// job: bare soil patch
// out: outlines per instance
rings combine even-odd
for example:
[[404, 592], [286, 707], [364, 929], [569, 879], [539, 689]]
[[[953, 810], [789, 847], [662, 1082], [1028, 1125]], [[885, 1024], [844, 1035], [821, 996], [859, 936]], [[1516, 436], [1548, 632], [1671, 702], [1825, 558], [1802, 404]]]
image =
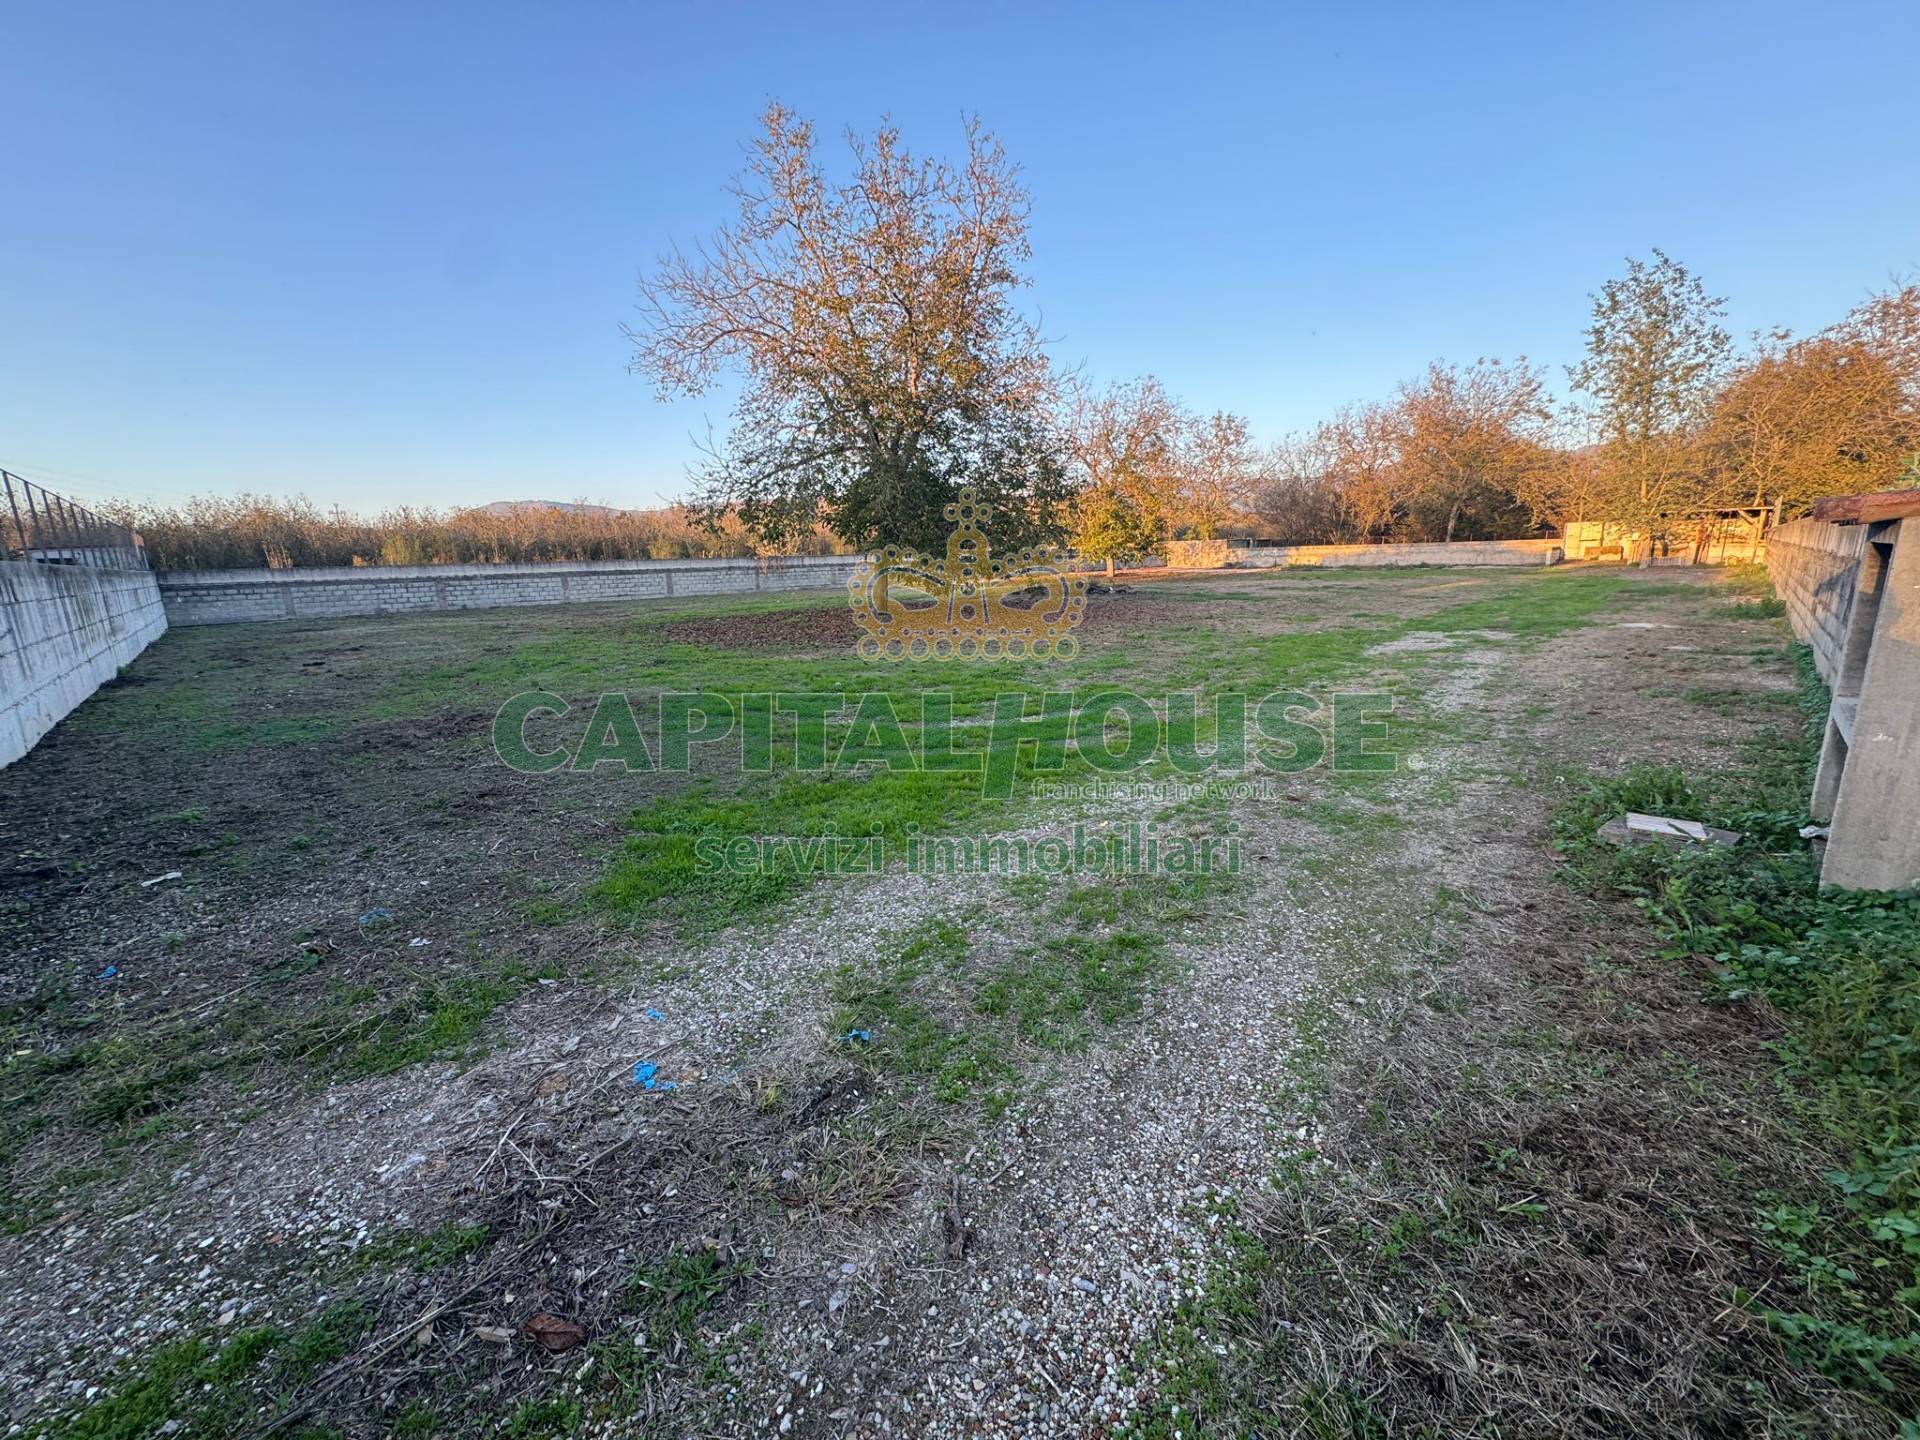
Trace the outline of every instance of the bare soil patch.
[[[846, 606], [832, 605], [818, 608], [684, 619], [663, 624], [660, 632], [671, 641], [723, 650], [851, 653], [861, 634]], [[1120, 635], [1170, 620], [1177, 612], [1149, 596], [1125, 591], [1094, 596], [1078, 633], [1085, 635], [1099, 633]]]

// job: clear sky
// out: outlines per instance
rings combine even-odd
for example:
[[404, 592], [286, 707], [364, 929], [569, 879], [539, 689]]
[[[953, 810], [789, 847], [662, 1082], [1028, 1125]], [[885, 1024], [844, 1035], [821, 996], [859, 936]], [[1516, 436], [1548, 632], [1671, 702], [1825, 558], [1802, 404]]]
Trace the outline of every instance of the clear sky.
[[1559, 369], [1577, 355], [1589, 291], [1658, 244], [1731, 299], [1731, 326], [1816, 328], [1920, 260], [1920, 111], [1910, 83], [1920, 5], [1775, 4], [1010, 5], [245, 3], [0, 3], [0, 463], [85, 499], [262, 490], [363, 507], [539, 497], [650, 504], [681, 491], [694, 434], [726, 421], [727, 396], [663, 405], [624, 368], [635, 277], [670, 240], [693, 240], [729, 216], [723, 188], [767, 99], [780, 97], [831, 136], [893, 116], [917, 150], [956, 149], [964, 112], [977, 111], [1023, 166], [1035, 201], [1034, 302], [1062, 359], [1115, 379], [1153, 371], [1192, 406], [1242, 411], [1263, 439], [1305, 426], [1346, 400], [1384, 395], [1432, 359], [1527, 355]]

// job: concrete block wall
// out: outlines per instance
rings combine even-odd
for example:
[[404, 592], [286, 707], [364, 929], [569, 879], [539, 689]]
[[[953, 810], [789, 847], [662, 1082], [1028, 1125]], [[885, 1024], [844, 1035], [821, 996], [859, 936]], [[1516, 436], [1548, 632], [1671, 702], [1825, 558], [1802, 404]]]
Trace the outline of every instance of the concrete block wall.
[[[1576, 521], [1563, 526], [1562, 539], [1568, 560], [1594, 559], [1633, 563], [1643, 556], [1648, 542], [1644, 531], [1627, 528], [1618, 522]], [[1698, 563], [1712, 565], [1763, 562], [1766, 548], [1765, 528], [1757, 517], [1717, 519], [1709, 524], [1704, 544], [1699, 545]], [[1667, 537], [1668, 555], [1655, 557], [1653, 563], [1694, 564], [1697, 535], [1691, 535], [1684, 523]]]
[[1262, 567], [1313, 566], [1332, 568], [1360, 568], [1398, 566], [1535, 566], [1555, 564], [1565, 557], [1560, 539], [1537, 539], [1417, 543], [1235, 547], [1224, 541], [1169, 541], [1165, 547], [1169, 566], [1185, 568], [1219, 568], [1229, 565]]
[[1811, 646], [1817, 669], [1831, 685], [1841, 666], [1867, 532], [1862, 525], [1840, 525], [1808, 518], [1790, 522], [1773, 530], [1768, 539], [1765, 561], [1775, 590], [1785, 605], [1794, 633]]
[[750, 559], [570, 562], [389, 567], [316, 567], [308, 569], [162, 572], [157, 579], [170, 624], [180, 625], [320, 619], [339, 617], [775, 591], [841, 588], [851, 579], [857, 556]]
[[155, 576], [148, 572], [23, 561], [0, 561], [0, 766], [21, 758], [42, 736], [163, 633], [168, 623]]

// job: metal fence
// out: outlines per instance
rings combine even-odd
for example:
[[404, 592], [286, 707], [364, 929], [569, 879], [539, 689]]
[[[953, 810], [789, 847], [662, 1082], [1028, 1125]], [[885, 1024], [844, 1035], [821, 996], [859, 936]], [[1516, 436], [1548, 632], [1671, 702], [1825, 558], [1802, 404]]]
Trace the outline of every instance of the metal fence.
[[0, 469], [0, 558], [100, 568], [145, 570], [150, 567], [145, 547], [138, 533], [21, 477]]

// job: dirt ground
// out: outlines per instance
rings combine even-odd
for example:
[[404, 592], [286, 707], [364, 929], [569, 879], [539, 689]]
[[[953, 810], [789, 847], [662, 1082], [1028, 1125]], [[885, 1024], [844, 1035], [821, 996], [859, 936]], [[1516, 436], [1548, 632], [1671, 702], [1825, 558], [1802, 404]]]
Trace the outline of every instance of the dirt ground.
[[[1485, 1246], [1508, 1306], [1470, 1365], [1417, 1329], [1394, 1344], [1355, 1339], [1350, 1296], [1310, 1283], [1268, 1300], [1327, 1362], [1430, 1367], [1436, 1390], [1491, 1409], [1498, 1433], [1739, 1433], [1776, 1410], [1856, 1434], [1881, 1418], [1804, 1386], [1775, 1401], [1740, 1400], [1724, 1354], [1772, 1355], [1732, 1292], [1780, 1283], [1712, 1161], [1777, 1146], [1766, 1123], [1767, 1016], [1694, 1005], [1691, 977], [1649, 972], [1637, 920], [1574, 895], [1558, 878], [1546, 816], [1579, 770], [1708, 759], [1789, 718], [1792, 675], [1777, 622], [1737, 617], [1706, 574], [1448, 572], [1140, 578], [1092, 607], [1075, 683], [1332, 677], [1394, 694], [1412, 721], [1393, 775], [1350, 787], [1317, 770], [1199, 807], [1155, 791], [1009, 810], [998, 829], [1038, 835], [1064, 817], [1237, 828], [1247, 870], [1212, 893], [902, 874], [825, 879], [740, 924], [608, 910], [594, 898], [635, 811], [681, 782], [608, 770], [523, 776], [497, 763], [488, 730], [507, 695], [537, 687], [575, 698], [789, 664], [796, 678], [842, 675], [854, 631], [834, 600], [603, 606], [174, 631], [0, 779], [0, 988], [8, 1036], [0, 1381], [12, 1421], [44, 1434], [1061, 1435], [1213, 1433], [1169, 1400], [1202, 1352], [1229, 1371], [1257, 1361], [1202, 1320], [1245, 1216], [1309, 1265], [1319, 1226], [1380, 1224], [1378, 1165], [1430, 1115], [1433, 1067], [1492, 1065], [1507, 1036], [1574, 1027], [1603, 956], [1636, 1006], [1579, 1032], [1597, 1056], [1680, 1056], [1545, 1108], [1514, 1101], [1514, 1162], [1547, 1155], [1594, 1206], [1572, 1296], [1529, 1295], [1522, 1250]], [[1062, 1017], [1036, 955], [1125, 940], [1152, 961], [1133, 990]], [[1284, 1173], [1325, 1192], [1325, 1215], [1287, 1212]], [[845, 1020], [886, 1003], [871, 1050]], [[1534, 596], [1588, 596], [1549, 626]], [[1616, 1234], [1623, 1192], [1655, 1218]], [[1616, 1107], [1609, 1129], [1574, 1123], [1578, 1107]], [[1478, 1364], [1522, 1377], [1479, 1393]], [[1709, 1359], [1665, 1334], [1715, 1336]], [[1697, 1103], [1699, 1074], [1731, 1102]]]

